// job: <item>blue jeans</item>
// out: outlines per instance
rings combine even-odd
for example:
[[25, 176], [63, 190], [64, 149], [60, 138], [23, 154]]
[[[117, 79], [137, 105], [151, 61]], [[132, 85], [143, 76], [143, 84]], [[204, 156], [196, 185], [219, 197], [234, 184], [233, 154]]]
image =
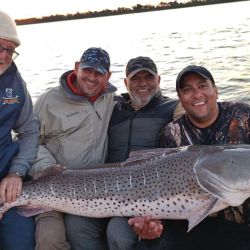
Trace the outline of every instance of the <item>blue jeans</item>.
[[137, 249], [139, 241], [137, 236], [134, 232], [133, 228], [128, 224], [128, 218], [126, 217], [112, 217], [110, 221], [107, 228], [107, 238], [110, 250], [132, 250]]
[[159, 240], [143, 240], [139, 242], [138, 237], [134, 232], [132, 227], [128, 223], [128, 218], [124, 217], [102, 218], [91, 218], [65, 214], [64, 220], [65, 220], [66, 233], [71, 246], [71, 250], [108, 250], [138, 250], [136, 249], [145, 250], [159, 250]]
[[12, 208], [5, 213], [1, 221], [0, 222], [0, 249], [3, 250], [34, 250], [35, 242], [35, 225], [33, 217], [26, 218], [18, 214], [16, 208]]
[[133, 229], [128, 223], [128, 218], [126, 217], [113, 217], [110, 221], [107, 228], [107, 238], [110, 250], [156, 250], [160, 249], [160, 239], [152, 240], [139, 240]]
[[107, 224], [110, 218], [92, 218], [73, 215], [69, 214], [65, 214], [64, 219], [67, 237], [69, 242], [71, 246], [71, 250], [107, 250], [106, 232]]

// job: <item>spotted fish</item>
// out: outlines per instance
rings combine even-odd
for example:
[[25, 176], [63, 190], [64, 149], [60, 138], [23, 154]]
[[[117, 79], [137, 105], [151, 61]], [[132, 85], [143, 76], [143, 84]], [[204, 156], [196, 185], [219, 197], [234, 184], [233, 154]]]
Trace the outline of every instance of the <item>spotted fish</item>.
[[168, 149], [153, 149], [133, 152], [125, 162], [103, 165], [80, 170], [65, 170], [56, 174], [46, 175], [36, 180], [25, 183], [20, 197], [14, 202], [7, 204], [0, 201], [0, 215], [13, 206], [29, 206], [43, 207], [67, 213], [91, 217], [132, 216], [140, 216], [147, 215], [153, 218], [170, 219], [187, 219], [189, 223], [189, 231], [209, 214], [223, 209], [229, 206], [237, 206], [243, 203], [250, 195], [250, 145], [219, 145], [215, 146], [191, 146]]

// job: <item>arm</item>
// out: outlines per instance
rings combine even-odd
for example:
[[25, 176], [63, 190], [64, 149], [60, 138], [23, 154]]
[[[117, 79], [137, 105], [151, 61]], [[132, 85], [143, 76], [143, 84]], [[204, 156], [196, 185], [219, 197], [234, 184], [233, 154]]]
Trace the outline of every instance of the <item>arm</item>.
[[19, 143], [20, 147], [19, 153], [13, 158], [9, 173], [13, 173], [17, 172], [24, 176], [28, 170], [37, 153], [38, 138], [39, 132], [39, 123], [37, 118], [33, 112], [33, 107], [31, 98], [25, 86], [24, 85], [25, 99], [24, 104], [18, 119], [15, 126], [14, 131], [16, 133], [16, 137]]
[[46, 114], [46, 94], [40, 96], [34, 106], [34, 111], [36, 115], [38, 118], [40, 124], [40, 128], [39, 143], [37, 155], [35, 159], [32, 164], [29, 174], [30, 176], [34, 177], [40, 172], [52, 166], [56, 166], [57, 162], [55, 158], [52, 154], [46, 147], [46, 142], [45, 144], [46, 138], [46, 134], [45, 130], [44, 117]]
[[31, 98], [27, 90], [25, 85], [23, 85], [24, 88], [25, 98], [23, 106], [15, 127], [13, 130], [16, 134], [16, 137], [20, 145], [20, 149], [18, 153], [12, 160], [8, 175], [1, 181], [0, 186], [0, 196], [3, 201], [11, 202], [16, 200], [16, 199], [21, 193], [23, 181], [22, 180], [22, 176], [25, 176], [29, 168], [32, 161], [35, 157], [37, 152], [37, 146], [38, 140], [39, 126], [38, 121], [33, 112], [33, 107]]
[[175, 124], [172, 122], [168, 124], [160, 131], [159, 137], [157, 141], [157, 147], [160, 148], [170, 148], [177, 147], [181, 145], [181, 137], [180, 128], [178, 124]]

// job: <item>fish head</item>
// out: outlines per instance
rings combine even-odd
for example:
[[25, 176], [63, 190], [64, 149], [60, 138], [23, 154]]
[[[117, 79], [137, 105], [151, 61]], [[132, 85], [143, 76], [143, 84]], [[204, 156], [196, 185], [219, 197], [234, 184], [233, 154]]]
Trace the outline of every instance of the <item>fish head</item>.
[[207, 154], [206, 154], [197, 161], [194, 167], [195, 174], [198, 182], [201, 187], [216, 197], [223, 200], [223, 201], [231, 206], [238, 206], [242, 204], [250, 195], [250, 145], [241, 144], [237, 145], [230, 145], [226, 145], [218, 146], [217, 149]]

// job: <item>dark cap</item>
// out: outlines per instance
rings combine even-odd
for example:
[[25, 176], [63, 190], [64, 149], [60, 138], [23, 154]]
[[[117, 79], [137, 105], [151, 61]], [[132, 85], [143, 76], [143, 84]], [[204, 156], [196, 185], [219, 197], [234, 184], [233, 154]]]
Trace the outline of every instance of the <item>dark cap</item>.
[[154, 75], [158, 75], [157, 67], [156, 66], [154, 62], [151, 58], [147, 57], [141, 57], [141, 56], [129, 60], [126, 67], [126, 76], [129, 78], [136, 74], [137, 73], [144, 70], [149, 72]]
[[205, 79], [207, 80], [210, 79], [215, 86], [215, 83], [212, 75], [205, 67], [193, 65], [190, 65], [186, 67], [178, 74], [176, 81], [176, 88], [177, 92], [178, 90], [181, 86], [184, 76], [185, 76], [189, 73], [195, 73], [199, 75]]
[[104, 74], [107, 72], [109, 72], [110, 66], [110, 59], [109, 55], [104, 49], [95, 47], [91, 47], [84, 52], [80, 60], [80, 68], [92, 68], [96, 70], [102, 74]]

